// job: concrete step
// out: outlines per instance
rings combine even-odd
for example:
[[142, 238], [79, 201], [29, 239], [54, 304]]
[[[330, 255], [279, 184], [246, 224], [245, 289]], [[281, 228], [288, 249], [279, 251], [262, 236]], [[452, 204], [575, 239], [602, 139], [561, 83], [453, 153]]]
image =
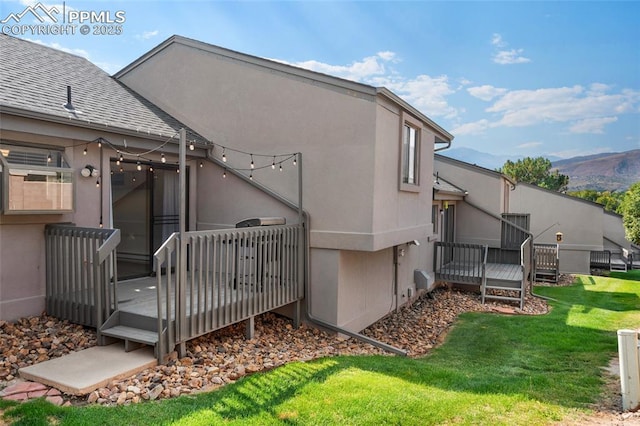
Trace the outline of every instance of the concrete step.
[[152, 348], [146, 347], [126, 353], [121, 342], [106, 346], [97, 346], [23, 368], [18, 371], [23, 379], [37, 382], [54, 387], [66, 393], [77, 395], [83, 395], [105, 386], [113, 380], [131, 376], [142, 370], [156, 366], [157, 361]]

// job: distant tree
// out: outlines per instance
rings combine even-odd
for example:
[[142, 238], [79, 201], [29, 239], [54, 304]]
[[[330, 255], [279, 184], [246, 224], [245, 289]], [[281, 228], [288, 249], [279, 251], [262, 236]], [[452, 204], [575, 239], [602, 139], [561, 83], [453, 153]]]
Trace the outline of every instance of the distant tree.
[[584, 190], [568, 192], [569, 195], [591, 201], [603, 205], [604, 209], [610, 212], [619, 213], [620, 205], [626, 192], [598, 191], [588, 189]]
[[635, 182], [626, 193], [620, 207], [620, 212], [623, 216], [623, 222], [627, 239], [635, 244], [640, 244], [640, 182]]
[[551, 171], [552, 164], [550, 160], [543, 157], [532, 158], [528, 157], [515, 161], [507, 160], [505, 163], [498, 171], [510, 177], [518, 182], [523, 182], [533, 184], [548, 189], [558, 191], [566, 191], [569, 181], [569, 177], [558, 172], [557, 170]]

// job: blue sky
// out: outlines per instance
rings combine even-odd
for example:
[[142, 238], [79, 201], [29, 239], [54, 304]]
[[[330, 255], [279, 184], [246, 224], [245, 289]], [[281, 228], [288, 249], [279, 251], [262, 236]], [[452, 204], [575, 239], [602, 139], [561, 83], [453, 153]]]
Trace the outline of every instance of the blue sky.
[[[466, 147], [494, 154], [518, 156], [571, 156], [640, 149], [640, 2], [459, 2], [387, 2], [263, 1], [243, 2], [167, 1], [67, 1], [64, 10], [109, 12], [112, 19], [117, 11], [124, 11], [121, 35], [39, 35], [26, 32], [22, 37], [84, 56], [110, 73], [114, 73], [175, 33], [245, 53], [277, 60], [329, 74], [391, 89], [454, 135], [454, 147]], [[38, 2], [31, 0], [3, 0], [0, 5], [0, 20]], [[61, 7], [62, 0], [44, 0], [45, 7]], [[34, 17], [24, 16], [19, 23], [37, 23]]]

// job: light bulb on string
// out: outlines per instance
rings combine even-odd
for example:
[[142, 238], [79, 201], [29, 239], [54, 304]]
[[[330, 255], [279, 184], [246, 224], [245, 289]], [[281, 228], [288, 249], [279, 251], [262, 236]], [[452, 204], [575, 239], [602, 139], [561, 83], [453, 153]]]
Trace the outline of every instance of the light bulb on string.
[[178, 173], [180, 173], [180, 169], [178, 169], [180, 168], [176, 169], [176, 173], [180, 174]]
[[102, 140], [100, 139], [98, 139], [98, 147], [101, 148], [102, 148]]
[[275, 169], [275, 157], [274, 155], [271, 167], [274, 171]]
[[118, 167], [121, 163], [119, 159], [116, 160], [116, 165], [118, 165]]
[[280, 163], [279, 166], [279, 171], [282, 172], [283, 170], [282, 163]]
[[141, 161], [137, 161], [136, 169], [139, 171], [141, 171], [142, 170], [142, 166], [140, 162]]
[[254, 159], [253, 161], [253, 156], [251, 153], [251, 159], [250, 168], [253, 169], [255, 168]]
[[47, 157], [47, 163], [51, 163], [52, 159], [52, 157], [50, 153], [49, 153]]
[[120, 153], [119, 160], [120, 162], [124, 161], [124, 158], [122, 153]]
[[161, 161], [162, 163], [166, 163], [166, 161], [165, 154], [163, 153], [161, 153]]
[[223, 172], [223, 173], [222, 177], [225, 178], [227, 177], [227, 172], [226, 167]]
[[83, 155], [84, 155], [86, 156], [88, 151], [88, 147], [87, 149], [86, 145], [83, 151]]
[[293, 160], [293, 165], [296, 166], [297, 164], [297, 157], [295, 154]]
[[204, 164], [202, 161], [200, 161], [199, 166], [201, 168], [203, 168]]
[[253, 176], [252, 171], [249, 176], [249, 179], [252, 180], [253, 180]]
[[99, 188], [100, 186], [100, 182], [99, 177], [96, 181], [96, 187]]
[[226, 153], [225, 155], [225, 150], [223, 147], [222, 160], [222, 161], [226, 163], [227, 162]]
[[150, 165], [148, 171], [149, 169], [149, 172], [153, 173], [154, 169], [153, 170], [153, 166]]
[[194, 149], [195, 151], [195, 146], [193, 141], [191, 141], [189, 145], [189, 150], [193, 151]]
[[122, 166], [121, 166], [119, 170], [120, 172], [124, 172], [124, 170]]

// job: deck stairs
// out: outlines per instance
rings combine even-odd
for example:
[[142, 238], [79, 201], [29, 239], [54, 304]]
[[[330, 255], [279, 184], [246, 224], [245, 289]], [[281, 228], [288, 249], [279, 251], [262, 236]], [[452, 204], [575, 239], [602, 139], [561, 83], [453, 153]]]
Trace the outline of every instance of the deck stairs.
[[486, 300], [496, 300], [514, 302], [519, 303], [522, 309], [523, 305], [525, 288], [522, 278], [522, 270], [519, 265], [505, 265], [487, 264], [486, 271], [485, 282], [481, 287], [482, 303], [484, 304]]
[[[127, 352], [138, 349], [143, 345], [153, 346], [157, 356], [159, 335], [158, 330], [158, 323], [156, 318], [135, 313], [118, 310], [111, 315], [100, 329], [99, 335], [103, 338], [110, 338], [124, 341], [125, 351]], [[163, 320], [163, 327], [162, 334], [166, 333], [166, 320]]]

